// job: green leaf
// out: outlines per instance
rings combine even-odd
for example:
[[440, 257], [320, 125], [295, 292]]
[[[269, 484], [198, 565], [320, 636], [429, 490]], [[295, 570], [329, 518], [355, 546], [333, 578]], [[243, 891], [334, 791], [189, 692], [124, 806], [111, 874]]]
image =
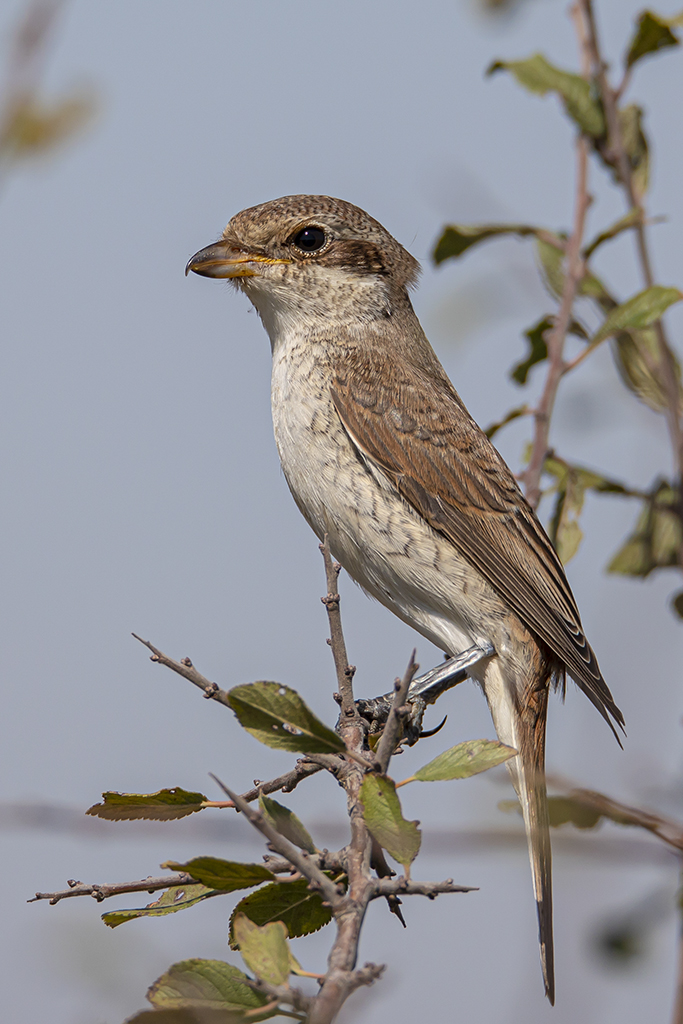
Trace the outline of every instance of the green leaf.
[[[661, 369], [661, 358], [659, 340], [655, 329], [652, 327], [643, 329], [619, 332], [611, 341], [610, 346], [615, 365], [622, 381], [642, 402], [655, 411], [660, 413], [668, 407], [668, 394], [664, 376]], [[670, 353], [679, 392], [679, 408], [683, 406], [683, 389], [681, 383], [680, 366], [675, 354]]]
[[474, 740], [460, 743], [439, 755], [416, 772], [414, 778], [418, 781], [427, 782], [467, 778], [500, 764], [517, 754], [516, 750], [497, 741], [485, 740]]
[[608, 228], [601, 232], [584, 248], [582, 253], [584, 260], [589, 259], [592, 254], [604, 243], [616, 237], [623, 232], [637, 226], [642, 221], [642, 212], [640, 208], [634, 207], [628, 213], [618, 220]]
[[678, 566], [683, 538], [683, 525], [676, 511], [678, 496], [676, 490], [667, 482], [659, 482], [644, 505], [636, 523], [635, 530], [612, 559], [607, 568], [608, 572], [644, 578], [656, 569]]
[[315, 853], [316, 848], [312, 838], [299, 818], [289, 809], [273, 799], [261, 794], [259, 798], [260, 807], [265, 817], [278, 832], [296, 846], [310, 853]]
[[[549, 824], [553, 827], [559, 827], [569, 822], [577, 828], [584, 830], [591, 829], [597, 826], [604, 814], [577, 798], [558, 796], [549, 796], [548, 801]], [[522, 807], [518, 799], [500, 801], [497, 808], [506, 813], [516, 813], [523, 817]]]
[[[623, 144], [630, 164], [632, 175], [632, 182], [636, 199], [640, 200], [646, 194], [649, 184], [649, 149], [647, 139], [642, 126], [643, 109], [633, 103], [619, 110], [619, 119]], [[618, 170], [614, 176], [619, 180]]]
[[108, 927], [112, 928], [131, 920], [148, 917], [160, 917], [186, 909], [208, 898], [225, 893], [199, 884], [172, 886], [167, 890], [156, 900], [143, 908], [133, 909], [124, 909], [108, 912], [102, 915], [102, 920]]
[[579, 829], [584, 830], [595, 828], [603, 817], [602, 813], [589, 806], [577, 799], [561, 796], [550, 796], [548, 800], [549, 823], [553, 827], [559, 827], [565, 824], [570, 823]]
[[671, 287], [653, 286], [644, 290], [618, 306], [609, 313], [600, 328], [591, 340], [591, 345], [596, 345], [609, 336], [621, 330], [640, 329], [648, 327], [657, 321], [671, 305], [683, 299], [683, 294], [679, 289]]
[[306, 753], [338, 753], [346, 749], [342, 739], [318, 719], [294, 690], [276, 682], [264, 681], [237, 686], [230, 690], [228, 696], [230, 705], [241, 725], [259, 741], [273, 748]]
[[553, 489], [557, 495], [555, 506], [549, 528], [549, 535], [562, 561], [566, 564], [576, 552], [582, 538], [582, 532], [579, 526], [578, 520], [584, 504], [585, 492], [591, 490], [601, 493], [619, 494], [627, 497], [634, 494], [621, 484], [580, 466], [572, 465], [557, 457], [549, 457], [544, 461], [543, 472], [555, 478]]
[[164, 821], [178, 819], [200, 810], [207, 797], [201, 793], [186, 791], [178, 787], [164, 789], [152, 794], [125, 794], [114, 792], [103, 792], [104, 803], [93, 805], [85, 813], [109, 820], [126, 820], [147, 819]]
[[490, 439], [503, 427], [517, 419], [528, 414], [529, 410], [528, 406], [525, 404], [511, 410], [500, 420], [493, 423], [485, 430], [486, 436]]
[[672, 599], [672, 607], [678, 617], [683, 619], [683, 591], [679, 591]]
[[563, 268], [565, 253], [563, 248], [565, 240], [557, 234], [557, 246], [544, 238], [538, 238], [536, 244], [537, 254], [544, 283], [551, 295], [557, 298], [561, 297], [564, 286], [564, 272]]
[[245, 964], [258, 978], [272, 985], [286, 985], [290, 971], [290, 957], [286, 925], [281, 921], [270, 922], [262, 927], [255, 924], [243, 913], [235, 914], [233, 925], [234, 937]]
[[434, 249], [433, 258], [437, 265], [450, 258], [456, 258], [460, 256], [471, 247], [491, 238], [510, 234], [522, 237], [538, 234], [542, 229], [533, 226], [521, 224], [485, 224], [483, 225], [450, 225], [446, 226]]
[[234, 862], [208, 856], [201, 856], [184, 863], [169, 861], [161, 866], [171, 870], [184, 871], [207, 887], [224, 892], [229, 892], [252, 887], [274, 879], [275, 875], [263, 865]]
[[147, 993], [147, 999], [157, 1009], [200, 1008], [216, 1010], [248, 1012], [256, 1011], [269, 1001], [269, 997], [252, 989], [248, 983], [249, 977], [232, 965], [218, 960], [190, 959], [175, 964], [152, 985]]
[[233, 926], [236, 913], [243, 913], [257, 925], [264, 925], [272, 921], [281, 921], [286, 925], [289, 936], [295, 938], [315, 932], [331, 921], [333, 913], [328, 906], [324, 906], [321, 895], [308, 889], [308, 882], [305, 878], [290, 882], [274, 882], [243, 898], [237, 905], [230, 920], [229, 939], [231, 948], [235, 948], [235, 940]]
[[394, 859], [403, 866], [404, 872], [408, 874], [410, 865], [417, 855], [421, 844], [421, 834], [416, 821], [408, 821], [403, 817], [394, 782], [386, 776], [367, 774], [361, 786], [360, 797], [365, 809], [365, 823], [370, 833], [389, 854]]
[[127, 1018], [124, 1024], [247, 1024], [251, 1021], [261, 1021], [277, 1015], [279, 1011], [275, 1010], [256, 1016], [246, 1017], [243, 1012], [220, 1010], [190, 1005], [173, 1009], [149, 1010], [143, 1010], [131, 1017]]
[[524, 335], [528, 340], [530, 348], [527, 358], [514, 366], [510, 373], [511, 379], [520, 385], [526, 384], [528, 373], [533, 366], [547, 358], [548, 352], [544, 334], [552, 328], [554, 321], [552, 317], [545, 316], [532, 327], [525, 331]]
[[583, 507], [586, 487], [590, 485], [582, 476], [582, 472], [567, 464], [554, 459], [546, 459], [543, 470], [557, 478], [556, 492], [557, 496], [554, 510], [549, 529], [549, 536], [563, 564], [567, 563], [577, 551], [583, 536], [578, 520]]
[[640, 14], [635, 33], [631, 41], [625, 60], [625, 65], [628, 69], [644, 57], [661, 49], [679, 45], [679, 40], [672, 32], [666, 20], [649, 11], [645, 11]]
[[542, 54], [537, 54], [525, 60], [519, 61], [495, 61], [486, 72], [492, 74], [500, 70], [510, 71], [520, 84], [532, 92], [543, 95], [553, 91], [561, 97], [567, 113], [580, 129], [588, 135], [597, 138], [605, 134], [605, 123], [602, 108], [593, 93], [590, 82], [579, 75], [562, 70], [550, 64]]

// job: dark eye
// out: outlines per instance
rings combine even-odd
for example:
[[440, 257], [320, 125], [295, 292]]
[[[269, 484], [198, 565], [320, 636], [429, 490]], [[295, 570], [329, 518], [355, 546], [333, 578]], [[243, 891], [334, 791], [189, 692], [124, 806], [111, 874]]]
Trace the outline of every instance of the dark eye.
[[326, 241], [325, 233], [321, 228], [314, 226], [309, 226], [299, 231], [293, 238], [293, 242], [298, 248], [304, 252], [314, 252], [322, 248]]

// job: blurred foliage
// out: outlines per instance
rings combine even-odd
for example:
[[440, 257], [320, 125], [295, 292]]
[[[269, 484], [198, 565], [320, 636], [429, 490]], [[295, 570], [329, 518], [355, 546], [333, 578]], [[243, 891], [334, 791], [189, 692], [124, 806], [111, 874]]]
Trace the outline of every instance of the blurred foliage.
[[17, 25], [8, 53], [5, 81], [0, 98], [0, 168], [6, 170], [22, 160], [50, 155], [92, 124], [98, 105], [94, 89], [78, 89], [51, 101], [42, 97], [40, 83], [44, 64], [63, 4], [62, 0], [33, 0], [26, 7]]

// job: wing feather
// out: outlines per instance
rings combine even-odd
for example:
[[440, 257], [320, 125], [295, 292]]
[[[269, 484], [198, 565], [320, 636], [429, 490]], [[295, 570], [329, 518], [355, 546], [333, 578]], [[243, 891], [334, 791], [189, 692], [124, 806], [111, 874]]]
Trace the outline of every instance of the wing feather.
[[546, 643], [611, 726], [610, 717], [623, 728], [623, 718], [602, 676], [594, 654], [582, 630], [578, 609], [559, 559], [549, 539], [501, 456], [469, 415], [447, 378], [401, 362], [393, 365], [390, 385], [382, 372], [381, 353], [368, 352], [339, 366], [332, 379], [332, 400], [345, 429], [364, 457], [372, 461], [391, 481], [408, 503], [436, 530], [446, 536], [461, 554], [477, 569], [532, 633]]

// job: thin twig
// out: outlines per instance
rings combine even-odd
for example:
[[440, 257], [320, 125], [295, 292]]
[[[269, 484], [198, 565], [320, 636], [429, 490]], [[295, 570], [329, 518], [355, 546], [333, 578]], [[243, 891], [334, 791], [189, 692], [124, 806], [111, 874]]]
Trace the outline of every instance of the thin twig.
[[218, 687], [217, 684], [204, 677], [193, 665], [189, 658], [184, 658], [179, 662], [163, 653], [149, 641], [145, 640], [133, 632], [133, 637], [149, 649], [152, 653], [151, 661], [165, 666], [187, 679], [204, 692], [204, 696], [230, 708], [230, 704], [227, 692]]
[[262, 813], [253, 809], [240, 795], [233, 792], [213, 774], [210, 775], [255, 828], [264, 835], [273, 849], [293, 865], [304, 877], [308, 878], [313, 888], [318, 889], [333, 909], [340, 904], [344, 897], [334, 882], [323, 873], [309, 854], [299, 849], [282, 835], [267, 821]]
[[330, 645], [334, 660], [339, 690], [341, 712], [342, 718], [351, 719], [360, 718], [355, 705], [352, 682], [356, 667], [349, 665], [341, 621], [340, 608], [340, 599], [338, 591], [338, 578], [342, 567], [333, 561], [331, 554], [328, 535], [325, 535], [324, 542], [319, 546], [324, 560], [327, 588], [327, 594], [322, 600], [327, 610], [330, 633]]
[[71, 880], [67, 889], [50, 893], [36, 892], [35, 896], [26, 902], [33, 902], [41, 900], [48, 900], [53, 905], [66, 898], [85, 896], [91, 896], [99, 902], [110, 897], [134, 892], [152, 892], [180, 885], [197, 884], [195, 879], [185, 871], [171, 875], [156, 877], [150, 877], [138, 881], [115, 884], [88, 884]]
[[467, 893], [473, 891], [478, 891], [478, 887], [468, 887], [455, 884], [451, 878], [441, 882], [416, 882], [402, 875], [394, 878], [381, 878], [375, 881], [375, 892], [372, 898], [384, 897], [393, 895], [397, 896], [420, 895], [432, 900], [441, 894]]
[[[630, 209], [637, 208], [640, 212], [640, 218], [635, 227], [638, 257], [644, 282], [647, 288], [653, 286], [654, 278], [646, 231], [646, 218], [642, 198], [635, 190], [632, 168], [624, 142], [619, 113], [618, 101], [623, 90], [625, 82], [616, 90], [612, 88], [607, 77], [606, 65], [601, 53], [592, 0], [577, 0], [587, 24], [588, 47], [595, 80], [597, 84], [606, 118], [608, 134], [607, 151], [608, 158], [614, 163]], [[667, 399], [666, 416], [679, 482], [683, 481], [683, 430], [681, 422], [679, 381], [674, 357], [661, 320], [654, 325], [657, 338], [660, 358], [660, 373]]]
[[[265, 782], [255, 781], [254, 787], [241, 795], [241, 799], [249, 803], [257, 800], [261, 792], [265, 795], [279, 791], [287, 793], [292, 792], [302, 780], [324, 769], [327, 765], [321, 763], [317, 758], [321, 759], [327, 755], [316, 755], [316, 762], [305, 759], [300, 759], [292, 770], [272, 780]], [[336, 760], [333, 755], [329, 755], [330, 762]]]
[[375, 760], [379, 771], [386, 774], [389, 763], [398, 743], [406, 717], [410, 715], [411, 711], [410, 707], [406, 705], [407, 694], [411, 683], [419, 667], [415, 660], [416, 651], [413, 650], [407, 667], [402, 679], [397, 678], [394, 685], [395, 691], [393, 703], [381, 736], [376, 752]]
[[547, 340], [548, 360], [548, 370], [542, 395], [534, 413], [534, 433], [531, 456], [527, 468], [521, 475], [525, 487], [527, 499], [533, 508], [537, 508], [541, 495], [540, 480], [549, 445], [550, 421], [557, 392], [564, 368], [563, 355], [565, 339], [572, 319], [572, 312], [580, 281], [584, 272], [584, 262], [581, 255], [581, 248], [587, 211], [591, 200], [587, 190], [588, 162], [588, 139], [582, 134], [576, 140], [576, 160], [577, 164], [573, 230], [566, 247], [564, 284], [559, 311]]
[[555, 776], [549, 776], [547, 781], [550, 785], [563, 790], [568, 798], [596, 811], [619, 824], [639, 827], [657, 836], [661, 841], [679, 851], [683, 851], [683, 825], [675, 820], [617, 801], [599, 792], [575, 787], [567, 781]]

